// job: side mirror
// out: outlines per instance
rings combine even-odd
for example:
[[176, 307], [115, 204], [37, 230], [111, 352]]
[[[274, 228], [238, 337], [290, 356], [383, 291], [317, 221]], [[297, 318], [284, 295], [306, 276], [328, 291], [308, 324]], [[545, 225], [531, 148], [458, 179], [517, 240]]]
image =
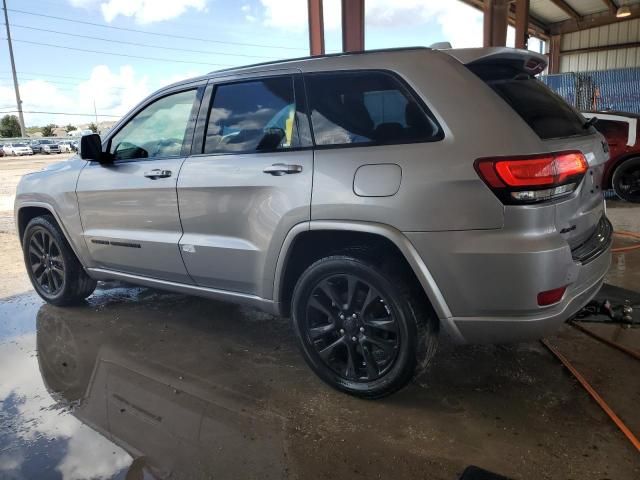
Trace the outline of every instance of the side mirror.
[[102, 144], [100, 136], [97, 134], [89, 134], [81, 137], [80, 144], [80, 155], [82, 159], [99, 162], [100, 163], [111, 163], [111, 157], [109, 154], [102, 151]]

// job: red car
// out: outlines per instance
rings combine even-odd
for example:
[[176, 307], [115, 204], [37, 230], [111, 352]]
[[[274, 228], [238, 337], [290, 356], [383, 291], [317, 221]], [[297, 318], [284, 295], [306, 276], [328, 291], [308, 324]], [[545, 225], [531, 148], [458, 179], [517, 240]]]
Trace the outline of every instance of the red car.
[[598, 117], [594, 127], [604, 135], [609, 147], [610, 158], [605, 167], [602, 190], [612, 188], [619, 197], [629, 202], [640, 203], [640, 114], [621, 112], [605, 111], [607, 112], [582, 112], [586, 118]]

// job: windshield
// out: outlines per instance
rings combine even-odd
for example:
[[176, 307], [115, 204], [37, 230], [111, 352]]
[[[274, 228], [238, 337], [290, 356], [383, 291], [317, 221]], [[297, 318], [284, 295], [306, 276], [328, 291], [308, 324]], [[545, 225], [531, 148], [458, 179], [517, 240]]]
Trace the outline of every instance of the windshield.
[[40, 143], [43, 144], [53, 144], [54, 142], [50, 140], [41, 140]]

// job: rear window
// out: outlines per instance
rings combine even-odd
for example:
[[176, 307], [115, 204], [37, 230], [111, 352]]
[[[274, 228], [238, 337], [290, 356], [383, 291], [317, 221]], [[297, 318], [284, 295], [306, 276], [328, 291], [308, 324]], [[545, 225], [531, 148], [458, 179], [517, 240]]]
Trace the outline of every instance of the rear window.
[[481, 78], [485, 82], [512, 107], [515, 112], [530, 126], [541, 139], [559, 138], [590, 134], [595, 131], [591, 128], [583, 128], [586, 120], [572, 107], [563, 99], [534, 77], [511, 67], [492, 64], [481, 64], [477, 65], [468, 65], [468, 68]]
[[313, 73], [305, 76], [309, 100], [313, 130], [317, 146], [350, 144], [373, 145], [436, 141], [442, 139], [443, 133], [433, 116], [413, 97], [401, 82], [389, 73], [378, 71], [361, 71], [354, 72]]

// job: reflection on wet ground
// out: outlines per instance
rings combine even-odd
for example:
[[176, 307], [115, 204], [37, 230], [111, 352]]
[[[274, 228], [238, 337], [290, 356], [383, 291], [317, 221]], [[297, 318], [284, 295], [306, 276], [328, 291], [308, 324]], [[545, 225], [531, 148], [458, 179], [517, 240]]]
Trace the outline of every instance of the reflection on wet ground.
[[537, 343], [506, 347], [443, 347], [426, 375], [417, 383], [387, 399], [375, 402], [358, 400], [330, 390], [307, 369], [296, 350], [288, 321], [229, 304], [113, 284], [103, 286], [85, 306], [62, 309], [43, 304], [33, 293], [0, 301], [0, 478], [261, 478], [407, 478], [456, 479], [468, 464], [476, 464], [514, 478], [639, 479], [640, 459], [595, 405]]

